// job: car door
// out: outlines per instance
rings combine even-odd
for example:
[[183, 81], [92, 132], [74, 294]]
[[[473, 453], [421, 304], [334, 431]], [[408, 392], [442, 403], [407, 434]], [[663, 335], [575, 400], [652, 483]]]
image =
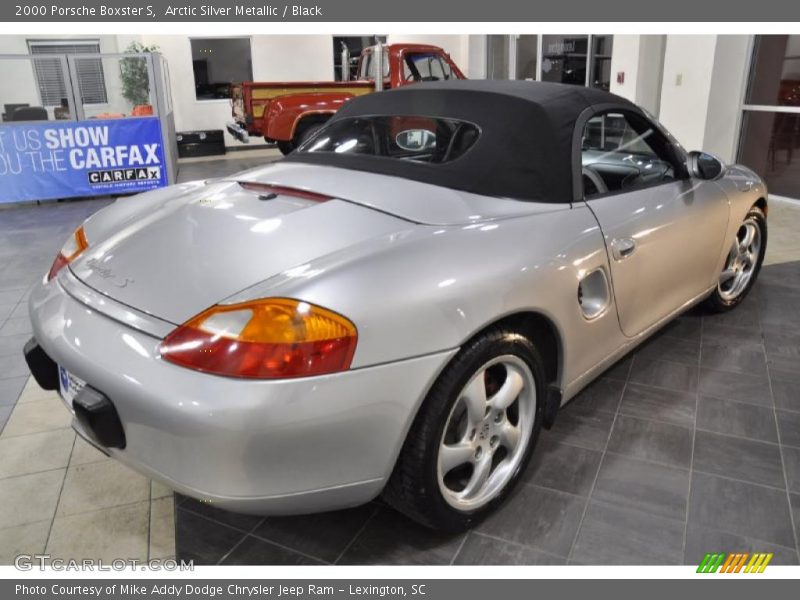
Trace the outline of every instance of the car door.
[[728, 219], [728, 201], [722, 189], [713, 181], [695, 180], [688, 175], [683, 151], [668, 138], [660, 128], [639, 112], [611, 110], [596, 115], [587, 121], [582, 134], [582, 178], [584, 185], [584, 199], [598, 221], [606, 243], [620, 325], [626, 336], [635, 336], [709, 289], [713, 284]]

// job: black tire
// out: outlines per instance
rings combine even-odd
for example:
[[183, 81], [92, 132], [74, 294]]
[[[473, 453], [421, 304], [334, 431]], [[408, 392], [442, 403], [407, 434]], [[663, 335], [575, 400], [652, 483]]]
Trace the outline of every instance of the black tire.
[[[498, 327], [490, 330], [468, 343], [442, 372], [427, 395], [410, 429], [390, 479], [383, 493], [384, 500], [391, 506], [416, 521], [431, 528], [449, 531], [462, 531], [493, 511], [509, 495], [529, 461], [539, 435], [546, 392], [544, 363], [535, 345], [527, 338], [506, 328]], [[535, 383], [536, 401], [531, 434], [520, 463], [500, 493], [484, 505], [469, 512], [458, 510], [449, 504], [441, 492], [437, 475], [438, 453], [448, 419], [461, 392], [470, 380], [487, 362], [504, 355], [511, 355], [520, 359], [529, 367]]]
[[766, 218], [763, 211], [758, 206], [753, 206], [748, 212], [742, 224], [742, 226], [749, 222], [753, 223], [759, 228], [760, 234], [760, 244], [756, 261], [752, 269], [752, 273], [746, 286], [733, 298], [726, 298], [718, 285], [706, 300], [704, 305], [706, 309], [712, 312], [719, 313], [730, 311], [737, 306], [746, 298], [756, 281], [762, 265], [766, 250], [768, 233]]
[[277, 144], [278, 148], [283, 155], [287, 155], [293, 151], [296, 147], [293, 141], [278, 141]]
[[311, 138], [320, 130], [324, 127], [325, 123], [321, 123], [317, 122], [299, 126], [294, 138], [295, 147], [298, 147]]

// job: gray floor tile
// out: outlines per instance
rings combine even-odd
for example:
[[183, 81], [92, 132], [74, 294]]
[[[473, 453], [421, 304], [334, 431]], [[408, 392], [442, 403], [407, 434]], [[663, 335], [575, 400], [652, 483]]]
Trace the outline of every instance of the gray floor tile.
[[778, 445], [702, 431], [696, 431], [693, 468], [699, 471], [759, 484], [785, 488], [780, 450]]
[[770, 442], [777, 442], [777, 432], [773, 410], [767, 407], [748, 404], [701, 395], [698, 402], [697, 425], [698, 429]]
[[248, 536], [238, 545], [222, 560], [220, 564], [226, 565], [319, 565], [323, 562], [251, 536]]
[[777, 418], [781, 444], [788, 445], [796, 447], [800, 447], [800, 413], [790, 412], [789, 411], [777, 410], [776, 413]]
[[30, 335], [32, 331], [30, 320], [28, 317], [21, 317], [17, 318], [7, 319], [0, 329], [0, 337], [13, 336], [24, 334]]
[[683, 316], [673, 320], [664, 326], [661, 331], [662, 335], [667, 335], [693, 341], [699, 342], [701, 338], [701, 318], [692, 314]]
[[28, 334], [19, 334], [11, 336], [4, 336], [0, 337], [0, 357], [17, 356], [21, 356], [23, 352], [24, 344], [32, 337]]
[[657, 420], [690, 427], [694, 426], [696, 406], [697, 402], [695, 393], [677, 391], [631, 383], [625, 389], [619, 413], [631, 416]]
[[685, 521], [690, 477], [688, 470], [659, 465], [613, 454], [605, 454], [592, 496], [592, 501], [600, 500], [623, 509], [631, 509], [657, 516], [681, 521]]
[[794, 525], [795, 527], [795, 539], [800, 543], [800, 494], [796, 494], [792, 493], [794, 494], [790, 494], [790, 502]]
[[565, 564], [566, 559], [545, 553], [529, 547], [488, 537], [482, 534], [470, 533], [455, 559], [453, 564], [460, 565], [552, 565]]
[[586, 500], [576, 496], [531, 485], [520, 485], [501, 509], [490, 516], [477, 527], [478, 531], [499, 538], [534, 547], [555, 555], [567, 557], [584, 510]]
[[237, 543], [243, 539], [245, 534], [240, 531], [212, 521], [188, 511], [179, 508], [176, 512], [176, 555], [179, 560], [193, 560], [196, 565], [214, 565], [231, 551]]
[[767, 377], [767, 367], [766, 356], [763, 350], [733, 345], [724, 346], [720, 345], [709, 345], [704, 343], [700, 361], [701, 367], [705, 369], [742, 373], [762, 377]]
[[590, 411], [598, 410], [612, 413], [616, 413], [625, 386], [624, 382], [611, 379], [603, 379], [601, 378], [592, 383], [578, 394], [575, 398], [570, 401], [571, 406]]
[[652, 461], [670, 466], [688, 468], [691, 462], [692, 440], [692, 429], [669, 424], [619, 415], [613, 429], [608, 447], [608, 451], [634, 458]]
[[684, 564], [691, 565], [699, 565], [706, 553], [761, 552], [774, 554], [770, 564], [779, 565], [797, 565], [799, 561], [795, 549], [769, 543], [764, 541], [709, 528], [700, 526], [692, 526], [687, 529]]
[[629, 354], [615, 363], [604, 372], [601, 376], [602, 379], [610, 379], [624, 382], [627, 381], [633, 361], [633, 355]]
[[795, 493], [800, 493], [800, 448], [795, 448], [784, 445], [782, 452], [787, 481], [789, 487], [789, 491]]
[[786, 492], [782, 490], [736, 481], [694, 471], [692, 478], [688, 521], [690, 529], [697, 525], [728, 532], [788, 547], [795, 546]]
[[697, 340], [689, 340], [669, 335], [660, 334], [645, 342], [642, 346], [636, 350], [636, 357], [642, 360], [664, 360], [686, 364], [692, 366], [697, 366], [700, 355], [700, 342]]
[[610, 430], [614, 420], [614, 415], [608, 412], [595, 410], [591, 411], [584, 410], [578, 405], [574, 406], [570, 403], [559, 412], [554, 425], [547, 435], [553, 440], [593, 450], [603, 450], [607, 442]]
[[762, 335], [757, 331], [752, 328], [733, 327], [716, 322], [712, 320], [706, 320], [703, 327], [703, 345], [734, 345], [763, 351], [765, 347]]
[[698, 370], [696, 366], [655, 359], [645, 359], [635, 356], [629, 379], [630, 382], [665, 388], [685, 392], [696, 392]]
[[523, 475], [523, 481], [536, 484], [545, 487], [578, 495], [587, 496], [590, 491], [599, 467], [602, 452], [559, 443], [551, 441], [546, 434], [536, 448], [531, 462]]
[[0, 357], [0, 380], [27, 376], [30, 374], [29, 369], [22, 354], [21, 354], [2, 357]]
[[371, 516], [375, 514], [377, 508], [373, 503], [346, 510], [293, 517], [269, 517], [251, 533], [256, 536], [329, 563], [335, 562]]
[[594, 500], [590, 504], [576, 540], [571, 559], [580, 564], [664, 565], [681, 563], [684, 528], [683, 522], [653, 516]]
[[736, 400], [742, 402], [767, 406], [773, 406], [769, 382], [766, 377], [758, 377], [737, 373], [700, 369], [698, 391], [702, 394], [724, 399]]
[[0, 406], [0, 435], [2, 433], [10, 415], [14, 407], [12, 404], [7, 406]]
[[434, 531], [417, 524], [402, 515], [390, 509], [382, 509], [369, 522], [348, 548], [338, 563], [354, 565], [365, 564], [447, 565], [451, 562], [462, 542], [465, 534], [454, 534]]
[[798, 412], [800, 412], [800, 382], [783, 381], [772, 378], [772, 390], [776, 408]]
[[27, 380], [27, 377], [23, 376], [21, 377], [6, 379], [0, 379], [0, 406], [13, 406], [16, 402]]

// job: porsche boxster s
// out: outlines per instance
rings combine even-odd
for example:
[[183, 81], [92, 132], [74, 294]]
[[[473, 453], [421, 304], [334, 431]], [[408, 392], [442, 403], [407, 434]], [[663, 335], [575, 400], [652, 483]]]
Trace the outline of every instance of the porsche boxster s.
[[123, 199], [91, 216], [67, 241], [29, 302], [34, 335], [24, 350], [33, 375], [43, 388], [60, 390], [78, 433], [104, 452], [180, 492], [231, 510], [275, 515], [330, 510], [364, 503], [378, 496], [413, 518], [434, 528], [461, 529], [489, 512], [508, 495], [529, 460], [542, 427], [550, 427], [562, 406], [603, 371], [678, 314], [703, 301], [712, 311], [730, 311], [748, 294], [758, 274], [767, 243], [767, 189], [756, 173], [701, 152], [686, 152], [655, 119], [629, 101], [594, 89], [546, 83], [453, 81], [418, 85], [352, 99], [316, 134], [283, 160], [224, 179], [181, 184]]

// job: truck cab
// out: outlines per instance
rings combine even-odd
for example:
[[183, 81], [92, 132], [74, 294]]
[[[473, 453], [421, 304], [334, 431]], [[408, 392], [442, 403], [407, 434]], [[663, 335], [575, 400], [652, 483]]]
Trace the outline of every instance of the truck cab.
[[[233, 122], [227, 125], [228, 132], [241, 141], [247, 142], [251, 136], [261, 136], [269, 143], [275, 143], [285, 155], [316, 133], [345, 102], [356, 96], [420, 82], [465, 78], [462, 72], [443, 49], [436, 46], [419, 44], [391, 44], [371, 46], [363, 50], [359, 59], [356, 80], [321, 82], [246, 82], [232, 86], [231, 94]], [[380, 76], [376, 76], [378, 63], [381, 63]]]

